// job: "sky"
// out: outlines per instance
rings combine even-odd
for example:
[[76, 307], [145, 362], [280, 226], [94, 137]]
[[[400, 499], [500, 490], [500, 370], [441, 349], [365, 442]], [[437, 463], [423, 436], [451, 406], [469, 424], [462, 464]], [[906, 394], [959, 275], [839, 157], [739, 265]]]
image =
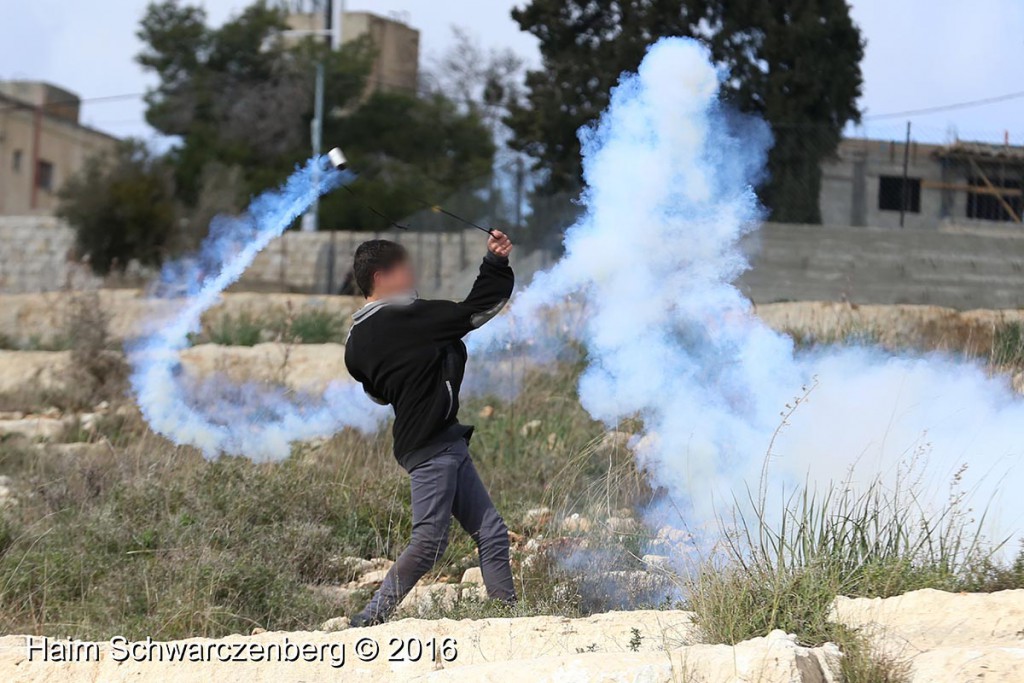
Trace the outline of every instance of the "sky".
[[[1020, 67], [1024, 62], [1024, 0], [973, 0], [969, 3], [946, 0], [852, 0], [853, 15], [868, 42], [863, 67], [865, 89], [860, 104], [866, 121], [850, 133], [886, 139], [902, 138], [908, 118], [912, 120], [914, 139], [941, 142], [953, 138], [1001, 141], [1008, 135], [1011, 143], [1024, 144], [1024, 97], [989, 105], [922, 115], [873, 118], [882, 115], [1007, 95], [1024, 90]], [[37, 0], [9, 4], [0, 23], [0, 79], [44, 79], [88, 98], [132, 95], [84, 105], [83, 122], [116, 135], [150, 138], [154, 134], [143, 121], [143, 105], [139, 96], [153, 81], [133, 60], [142, 46], [134, 35], [147, 0], [104, 0], [98, 3], [79, 0]], [[428, 66], [450, 43], [453, 24], [466, 28], [485, 45], [513, 49], [533, 65], [539, 62], [535, 39], [519, 31], [508, 12], [523, 0], [348, 0], [348, 10], [365, 10], [401, 19], [421, 31], [421, 64]], [[219, 23], [249, 3], [245, 0], [194, 0], [205, 7], [212, 22]]]

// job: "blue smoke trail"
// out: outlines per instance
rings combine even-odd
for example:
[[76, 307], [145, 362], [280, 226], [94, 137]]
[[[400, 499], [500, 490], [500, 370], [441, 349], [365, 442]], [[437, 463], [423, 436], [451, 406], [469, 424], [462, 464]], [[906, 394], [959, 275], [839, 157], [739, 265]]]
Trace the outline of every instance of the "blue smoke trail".
[[297, 395], [253, 383], [237, 386], [218, 376], [196, 381], [183, 374], [178, 353], [188, 346], [188, 335], [200, 329], [202, 314], [219, 301], [221, 293], [238, 279], [255, 258], [321, 195], [354, 180], [352, 173], [335, 170], [321, 157], [310, 159], [279, 188], [257, 196], [242, 217], [217, 216], [212, 223], [196, 257], [168, 264], [162, 269], [158, 290], [172, 302], [169, 315], [165, 312], [147, 322], [148, 332], [127, 350], [132, 370], [131, 383], [141, 410], [152, 429], [180, 445], [194, 445], [211, 458], [223, 453], [242, 455], [258, 461], [283, 459], [289, 454], [291, 442], [332, 435], [346, 426], [369, 431], [375, 429], [387, 412], [367, 400], [358, 384], [347, 381], [331, 382], [323, 396]]

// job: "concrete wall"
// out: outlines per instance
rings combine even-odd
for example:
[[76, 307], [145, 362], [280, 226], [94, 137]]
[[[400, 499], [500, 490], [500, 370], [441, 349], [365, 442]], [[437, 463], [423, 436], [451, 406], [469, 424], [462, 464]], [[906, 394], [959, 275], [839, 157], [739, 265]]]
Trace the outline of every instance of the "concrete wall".
[[886, 304], [929, 304], [962, 309], [1024, 307], [1024, 234], [1010, 230], [981, 233], [946, 226], [938, 230], [900, 230], [767, 224], [744, 243], [754, 266], [741, 280], [741, 289], [757, 303], [815, 300]]
[[[1024, 307], [1024, 234], [1011, 229], [965, 230], [947, 224], [938, 229], [909, 230], [767, 224], [743, 243], [755, 267], [740, 280], [743, 291], [757, 303], [812, 300], [886, 304], [931, 304], [961, 309]], [[49, 217], [0, 218], [0, 293], [51, 291], [68, 287], [93, 287], [99, 283], [83, 266], [67, 260], [73, 243], [73, 232]], [[331, 234], [289, 232], [262, 252], [243, 277], [238, 289], [326, 293]], [[484, 250], [484, 239], [469, 230], [450, 233], [390, 232], [381, 235], [405, 243], [422, 276], [421, 294], [454, 298], [467, 291]], [[335, 292], [346, 279], [356, 246], [373, 234], [340, 232], [335, 235]], [[548, 253], [517, 254], [514, 264], [521, 282], [552, 262]]]

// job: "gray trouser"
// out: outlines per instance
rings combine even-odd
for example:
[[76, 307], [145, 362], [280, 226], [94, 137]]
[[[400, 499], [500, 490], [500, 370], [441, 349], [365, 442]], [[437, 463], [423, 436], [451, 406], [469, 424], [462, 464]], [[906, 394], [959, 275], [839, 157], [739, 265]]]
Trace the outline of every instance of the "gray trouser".
[[362, 615], [374, 621], [384, 620], [390, 615], [405, 596], [442, 556], [447, 546], [451, 516], [455, 518], [477, 544], [483, 580], [489, 597], [511, 603], [516, 597], [509, 561], [509, 543], [507, 527], [494, 506], [474, 466], [465, 441], [461, 439], [443, 447], [443, 451], [410, 471], [413, 527], [411, 541], [387, 574], [380, 588], [363, 611]]

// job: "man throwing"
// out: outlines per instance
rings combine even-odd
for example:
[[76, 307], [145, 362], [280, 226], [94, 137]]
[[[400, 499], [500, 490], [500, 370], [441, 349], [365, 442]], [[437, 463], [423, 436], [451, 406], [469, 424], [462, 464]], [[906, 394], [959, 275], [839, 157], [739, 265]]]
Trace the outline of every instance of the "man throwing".
[[508, 237], [494, 229], [477, 278], [467, 298], [461, 302], [417, 299], [416, 277], [404, 246], [387, 240], [371, 240], [357, 247], [354, 262], [354, 278], [368, 303], [354, 314], [345, 354], [347, 368], [373, 401], [394, 407], [395, 419], [393, 427], [395, 457], [411, 477], [413, 536], [368, 605], [350, 620], [351, 626], [368, 626], [386, 621], [403, 598], [444, 553], [453, 516], [476, 542], [488, 597], [512, 604], [516, 598], [509, 562], [508, 530], [476, 471], [467, 448], [474, 428], [458, 422], [459, 394], [468, 353], [462, 338], [494, 317], [509, 300], [515, 280], [507, 259], [513, 247]]

